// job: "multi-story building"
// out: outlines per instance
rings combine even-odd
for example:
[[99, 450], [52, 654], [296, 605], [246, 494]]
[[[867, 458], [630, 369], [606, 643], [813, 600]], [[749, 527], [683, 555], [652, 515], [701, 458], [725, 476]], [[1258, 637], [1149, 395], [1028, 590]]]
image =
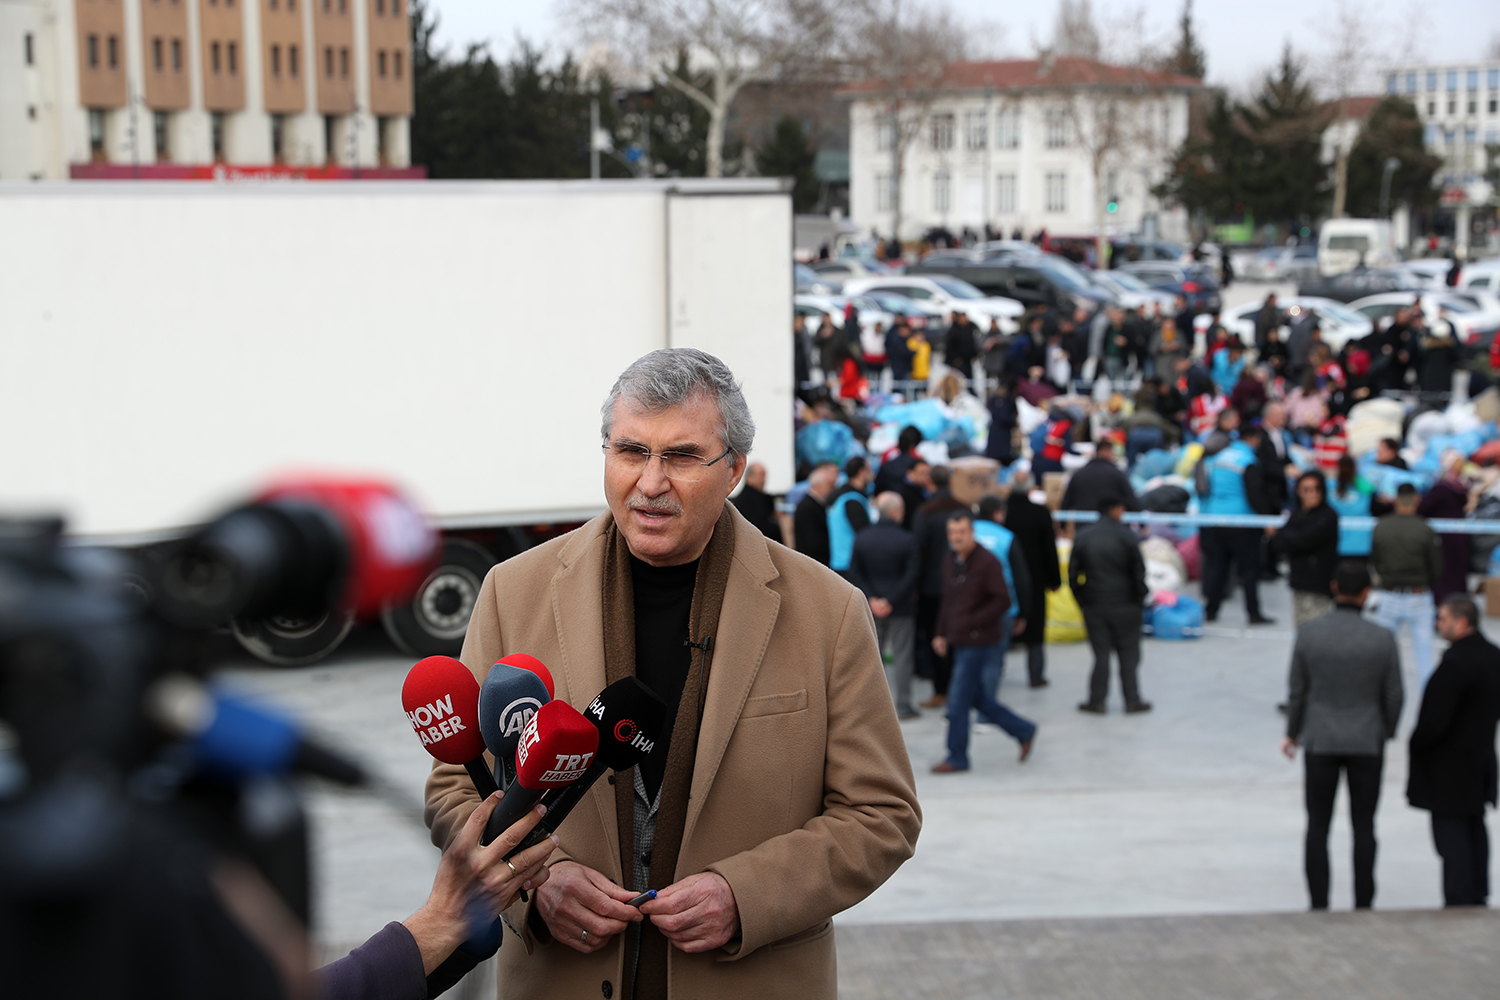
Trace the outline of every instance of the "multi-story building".
[[0, 180], [257, 176], [424, 176], [423, 169], [410, 167], [408, 135], [412, 104], [410, 25], [403, 0], [0, 0]]
[[1479, 62], [1413, 65], [1387, 69], [1384, 74], [1386, 93], [1403, 95], [1413, 102], [1424, 125], [1424, 143], [1429, 152], [1444, 159], [1440, 182], [1446, 185], [1473, 184], [1485, 170], [1485, 145], [1500, 145], [1500, 59]]
[[1151, 191], [1166, 176], [1173, 153], [1187, 134], [1191, 98], [1203, 88], [1197, 79], [1138, 68], [1114, 66], [1076, 57], [954, 64], [920, 104], [907, 96], [894, 119], [891, 90], [885, 81], [867, 81], [841, 91], [850, 101], [850, 218], [888, 234], [895, 224], [895, 150], [898, 135], [911, 134], [900, 175], [901, 237], [912, 237], [938, 225], [956, 232], [963, 226], [981, 232], [987, 223], [1001, 232], [1046, 230], [1055, 235], [1095, 235], [1102, 214], [1107, 234], [1143, 233], [1181, 239], [1187, 232], [1187, 215], [1160, 202]]

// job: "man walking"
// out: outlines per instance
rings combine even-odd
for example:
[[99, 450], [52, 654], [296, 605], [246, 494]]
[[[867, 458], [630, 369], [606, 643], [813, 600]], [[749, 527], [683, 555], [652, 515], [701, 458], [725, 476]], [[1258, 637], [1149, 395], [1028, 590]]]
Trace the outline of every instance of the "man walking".
[[829, 461], [814, 468], [808, 478], [809, 489], [795, 509], [793, 519], [794, 544], [797, 551], [807, 555], [826, 566], [830, 559], [830, 550], [826, 509], [827, 502], [833, 491], [837, 480], [837, 466]]
[[[944, 588], [943, 574], [949, 551], [946, 521], [955, 512], [969, 513], [969, 507], [953, 497], [949, 485], [952, 471], [946, 466], [937, 466], [930, 469], [930, 480], [935, 489], [932, 497], [921, 504], [911, 527], [918, 546], [922, 564], [922, 574], [918, 598], [917, 641], [924, 668], [920, 673], [932, 681], [935, 692], [921, 707], [936, 708], [944, 705], [948, 697], [952, 663], [950, 656], [939, 652], [930, 640], [938, 634], [936, 624]], [[906, 505], [911, 509], [912, 501], [908, 496]]]
[[901, 526], [904, 514], [904, 500], [896, 492], [877, 494], [874, 503], [880, 519], [854, 539], [848, 577], [865, 595], [874, 617], [880, 647], [889, 655], [888, 680], [899, 719], [904, 721], [920, 716], [912, 701], [916, 604], [916, 594], [920, 571], [920, 560], [915, 541], [909, 532]]
[[[1206, 526], [1200, 530], [1206, 622], [1215, 622], [1228, 587], [1231, 566], [1236, 566], [1244, 593], [1245, 608], [1249, 625], [1274, 624], [1274, 620], [1262, 614], [1258, 594], [1261, 537], [1265, 530], [1256, 527]], [[1206, 465], [1207, 493], [1201, 498], [1200, 511], [1207, 515], [1249, 515], [1279, 513], [1271, 510], [1263, 485], [1263, 474], [1255, 453], [1263, 438], [1260, 427], [1243, 428], [1238, 439], [1202, 462]]]
[[1109, 497], [1100, 502], [1100, 520], [1079, 534], [1069, 560], [1069, 585], [1081, 609], [1094, 660], [1087, 700], [1077, 707], [1085, 713], [1105, 714], [1109, 685], [1110, 653], [1118, 656], [1121, 686], [1127, 714], [1150, 712], [1152, 705], [1140, 698], [1138, 683], [1142, 606], [1147, 593], [1144, 563], [1135, 534], [1119, 522], [1126, 506], [1122, 497]]
[[947, 518], [947, 538], [951, 550], [945, 562], [942, 601], [932, 646], [939, 655], [953, 654], [953, 673], [947, 701], [948, 729], [946, 759], [932, 767], [932, 773], [951, 773], [969, 770], [968, 747], [972, 710], [977, 709], [982, 716], [1019, 741], [1021, 762], [1028, 760], [1038, 727], [996, 702], [983, 688], [983, 672], [995, 657], [1003, 655], [1001, 630], [1010, 599], [999, 560], [976, 542], [971, 515], [965, 509]]
[[1385, 742], [1394, 737], [1404, 698], [1398, 653], [1392, 633], [1360, 616], [1371, 586], [1368, 571], [1357, 561], [1347, 560], [1338, 566], [1333, 583], [1336, 610], [1299, 627], [1291, 660], [1287, 706], [1288, 724], [1281, 750], [1292, 760], [1300, 744], [1304, 753], [1307, 824], [1303, 862], [1313, 910], [1328, 909], [1330, 879], [1327, 840], [1341, 771], [1347, 781], [1353, 837], [1354, 908], [1369, 908], [1374, 900], [1376, 845], [1374, 821], [1379, 795]]
[[1403, 622], [1408, 626], [1413, 645], [1417, 676], [1417, 690], [1422, 691], [1433, 672], [1433, 635], [1435, 610], [1432, 593], [1442, 574], [1443, 562], [1439, 538], [1416, 512], [1420, 498], [1413, 484], [1403, 483], [1397, 488], [1394, 513], [1383, 517], [1373, 531], [1369, 563], [1378, 578], [1379, 587], [1374, 596], [1372, 619], [1398, 636]]
[[1024, 557], [1014, 543], [1016, 537], [1005, 525], [1005, 501], [993, 494], [987, 494], [978, 503], [978, 515], [973, 523], [976, 541], [1000, 561], [1011, 600], [1001, 628], [1001, 655], [985, 669], [982, 685], [991, 699], [997, 699], [998, 688], [1003, 676], [1004, 662], [1014, 635], [1025, 628], [1025, 620], [1019, 617], [1020, 608], [1029, 606], [1032, 585]]
[[1046, 592], [1056, 590], [1062, 585], [1061, 570], [1057, 555], [1055, 526], [1048, 508], [1031, 501], [1027, 494], [1032, 482], [1029, 472], [1020, 471], [1014, 474], [1007, 503], [1006, 525], [1015, 534], [1032, 583], [1029, 603], [1019, 605], [1018, 617], [1026, 622], [1017, 639], [1026, 644], [1029, 687], [1044, 688], [1049, 682], [1045, 675]]
[[1408, 799], [1411, 806], [1430, 811], [1434, 845], [1442, 861], [1445, 906], [1486, 905], [1489, 888], [1489, 846], [1484, 817], [1485, 804], [1497, 802], [1496, 726], [1500, 716], [1500, 651], [1479, 632], [1477, 606], [1465, 595], [1453, 595], [1444, 601], [1437, 614], [1437, 628], [1451, 644], [1424, 690], [1416, 726], [1410, 737]]

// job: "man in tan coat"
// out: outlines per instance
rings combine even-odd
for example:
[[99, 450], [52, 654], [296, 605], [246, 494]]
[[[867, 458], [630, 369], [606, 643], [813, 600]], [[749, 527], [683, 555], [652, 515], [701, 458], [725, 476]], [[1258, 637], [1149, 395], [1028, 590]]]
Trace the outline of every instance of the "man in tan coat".
[[[693, 349], [668, 349], [640, 358], [620, 378], [603, 406], [604, 472], [609, 512], [573, 532], [496, 566], [485, 579], [461, 657], [480, 679], [501, 656], [523, 652], [538, 656], [554, 673], [557, 697], [582, 710], [604, 685], [633, 674], [668, 702], [667, 741], [645, 764], [598, 783], [562, 825], [548, 883], [504, 915], [522, 939], [501, 950], [501, 995], [519, 998], [835, 997], [836, 967], [831, 917], [877, 889], [912, 852], [921, 825], [911, 768], [886, 685], [869, 607], [859, 591], [816, 562], [768, 540], [725, 502], [743, 473], [754, 427], [734, 377], [719, 359]], [[478, 801], [464, 769], [439, 764], [428, 781], [427, 810], [435, 844], [446, 846]], [[625, 903], [648, 888], [659, 895], [637, 909]]]

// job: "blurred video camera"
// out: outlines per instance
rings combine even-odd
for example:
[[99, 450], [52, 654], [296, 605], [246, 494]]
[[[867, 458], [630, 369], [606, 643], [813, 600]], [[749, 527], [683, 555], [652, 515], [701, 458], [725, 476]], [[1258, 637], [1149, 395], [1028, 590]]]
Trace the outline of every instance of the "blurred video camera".
[[385, 483], [308, 477], [285, 482], [145, 559], [120, 551], [69, 545], [58, 520], [0, 521], [0, 980], [18, 996], [295, 996], [304, 986], [309, 905], [306, 822], [291, 776], [308, 773], [351, 785], [364, 780], [358, 765], [306, 739], [289, 719], [212, 686], [208, 653], [212, 631], [239, 615], [314, 615], [337, 609], [366, 619], [410, 595], [436, 564], [439, 536], [414, 505]]

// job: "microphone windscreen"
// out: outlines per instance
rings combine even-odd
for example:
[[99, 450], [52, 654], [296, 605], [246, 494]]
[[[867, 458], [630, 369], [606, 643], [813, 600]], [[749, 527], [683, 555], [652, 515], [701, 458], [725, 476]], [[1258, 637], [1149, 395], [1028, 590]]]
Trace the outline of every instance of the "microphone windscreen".
[[523, 653], [515, 653], [502, 658], [497, 662], [530, 671], [539, 677], [545, 686], [548, 701], [555, 697], [555, 687], [553, 678], [548, 668], [536, 657]]
[[499, 761], [514, 758], [521, 734], [536, 712], [552, 699], [540, 677], [531, 671], [508, 664], [502, 660], [492, 667], [480, 688], [478, 707], [480, 731], [486, 746]]
[[464, 765], [482, 756], [485, 747], [478, 723], [479, 684], [467, 667], [457, 659], [445, 656], [432, 656], [419, 661], [409, 672], [402, 688], [403, 705], [413, 729], [432, 756], [446, 763]]
[[654, 753], [659, 743], [667, 709], [665, 703], [648, 687], [634, 677], [627, 677], [610, 684], [597, 695], [584, 711], [584, 715], [598, 729], [600, 758], [612, 770], [627, 769]]
[[599, 732], [591, 722], [564, 701], [552, 701], [542, 706], [535, 714], [523, 733], [516, 754], [517, 776], [519, 785], [532, 790], [543, 790], [568, 784], [578, 779], [591, 764], [599, 748]]

